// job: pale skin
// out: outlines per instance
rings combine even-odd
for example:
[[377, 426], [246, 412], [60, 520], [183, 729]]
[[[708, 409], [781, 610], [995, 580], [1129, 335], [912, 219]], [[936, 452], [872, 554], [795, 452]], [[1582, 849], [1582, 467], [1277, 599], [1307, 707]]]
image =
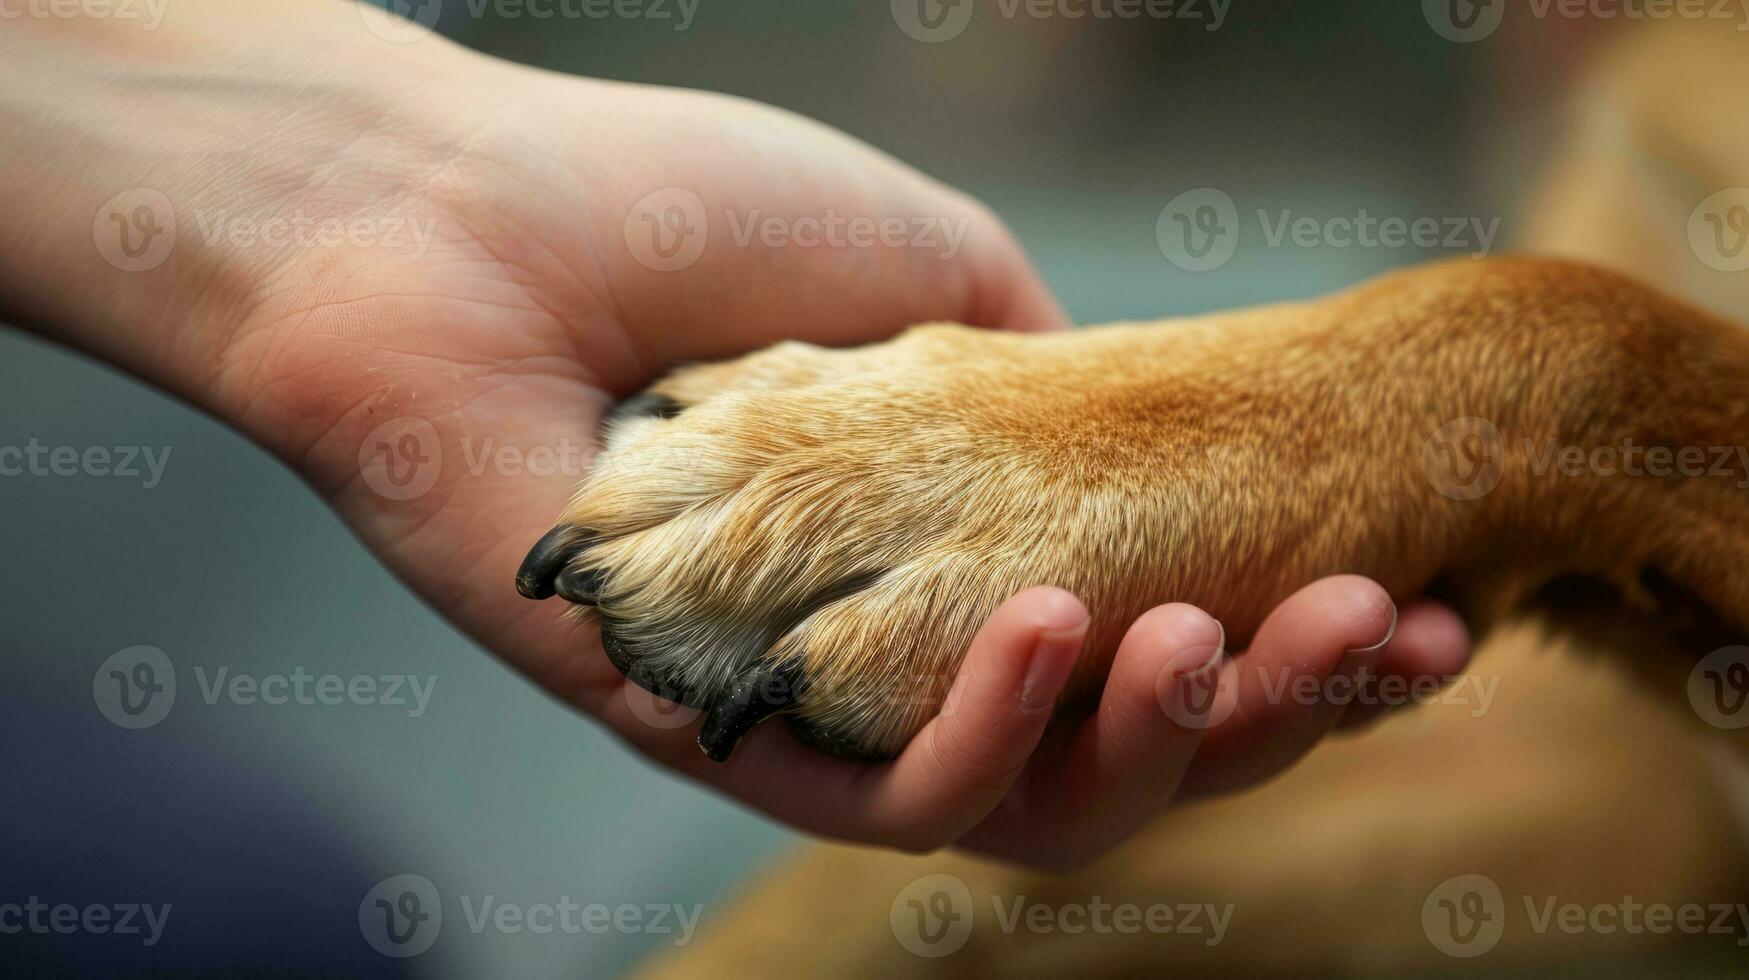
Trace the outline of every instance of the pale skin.
[[[711, 763], [695, 746], [696, 728], [648, 724], [649, 696], [630, 686], [601, 652], [596, 634], [561, 622], [563, 603], [525, 601], [511, 586], [520, 558], [562, 511], [579, 473], [462, 466], [471, 446], [581, 447], [584, 466], [602, 414], [676, 363], [727, 357], [791, 337], [836, 347], [869, 342], [930, 319], [1012, 330], [1060, 330], [1068, 321], [1008, 232], [983, 206], [832, 130], [773, 109], [724, 97], [555, 75], [487, 59], [431, 37], [389, 44], [343, 1], [172, 4], [155, 31], [121, 21], [9, 20], [0, 31], [0, 209], [15, 219], [0, 225], [0, 315], [155, 383], [247, 434], [306, 478], [393, 572], [472, 638], [657, 762], [807, 833], [916, 851], [951, 846], [1039, 867], [1071, 867], [1106, 852], [1175, 800], [1254, 785], [1285, 769], [1333, 730], [1374, 720], [1338, 704], [1275, 703], [1241, 682], [1238, 709], [1205, 731], [1160, 711], [1160, 688], [1181, 682], [1185, 659], [1222, 644], [1222, 626], [1190, 605], [1161, 605], [1130, 627], [1094, 716], [1051, 724], [1052, 710], [1089, 619], [1077, 597], [1042, 583], [1003, 604], [972, 644], [943, 712], [891, 763], [853, 763], [798, 744], [780, 724], [756, 727], [726, 765]], [[1396, 608], [1380, 586], [1353, 575], [1312, 583], [1273, 611], [1244, 655], [1248, 662], [1318, 676], [1365, 669], [1412, 678], [1455, 673], [1468, 659], [1468, 637], [1454, 613], [1431, 602]], [[934, 219], [968, 229], [953, 256], [900, 244], [813, 248], [741, 244], [713, 228], [703, 255], [683, 270], [649, 269], [627, 248], [626, 217], [648, 193], [686, 187], [712, 206], [793, 218], [825, 214]], [[174, 251], [155, 268], [124, 272], [93, 246], [106, 201], [148, 187], [172, 203], [179, 231]], [[429, 491], [391, 500], [372, 486], [359, 461], [368, 434], [394, 417], [430, 424], [447, 460]], [[349, 240], [266, 243], [236, 222], [298, 218], [362, 223]], [[432, 228], [426, 246], [389, 239], [393, 228]]]

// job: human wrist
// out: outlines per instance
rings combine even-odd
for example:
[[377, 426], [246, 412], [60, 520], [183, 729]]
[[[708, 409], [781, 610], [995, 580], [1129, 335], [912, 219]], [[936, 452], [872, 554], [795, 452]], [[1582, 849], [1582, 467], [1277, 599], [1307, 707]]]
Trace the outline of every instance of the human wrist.
[[409, 123], [412, 102], [383, 80], [398, 79], [415, 92], [454, 72], [457, 57], [483, 61], [434, 36], [415, 53], [373, 39], [347, 3], [266, 3], [241, 20], [234, 9], [198, 0], [171, 6], [154, 29], [88, 19], [21, 19], [0, 36], [0, 165], [0, 256], [0, 318], [92, 354], [218, 412], [213, 394], [227, 351], [267, 295], [286, 290], [297, 275], [297, 250], [238, 241], [232, 225], [284, 217], [287, 210], [329, 218], [344, 215], [344, 201], [307, 199], [311, 174], [339, 148], [368, 137], [373, 124], [401, 136], [380, 144], [444, 143], [454, 129], [432, 136], [434, 111]]

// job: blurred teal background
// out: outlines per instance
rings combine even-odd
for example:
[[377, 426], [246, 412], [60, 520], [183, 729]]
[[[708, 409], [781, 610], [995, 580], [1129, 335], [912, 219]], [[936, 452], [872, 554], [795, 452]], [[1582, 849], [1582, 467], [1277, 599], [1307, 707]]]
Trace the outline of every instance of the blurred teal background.
[[[455, 632], [392, 579], [285, 468], [227, 430], [125, 377], [15, 332], [0, 333], [0, 445], [170, 447], [162, 482], [86, 476], [0, 476], [0, 711], [56, 720], [101, 747], [123, 745], [144, 771], [171, 758], [215, 779], [266, 783], [284, 820], [332, 843], [310, 872], [334, 905], [308, 911], [335, 942], [366, 951], [354, 919], [365, 888], [392, 874], [420, 873], [446, 894], [493, 895], [506, 902], [702, 903], [705, 925], [735, 881], [792, 842], [791, 834], [636, 759], [590, 721], [549, 699]], [[1418, 3], [1235, 1], [1215, 31], [1205, 21], [1004, 19], [996, 3], [979, 3], [968, 29], [950, 41], [923, 44], [902, 32], [885, 1], [701, 0], [689, 26], [648, 18], [532, 19], [450, 0], [438, 26], [464, 45], [562, 71], [736, 93], [823, 119], [985, 199], [1007, 218], [1078, 322], [1155, 317], [1318, 294], [1387, 268], [1449, 254], [1441, 249], [1271, 247], [1247, 224], [1233, 259], [1215, 272], [1189, 273], [1165, 260], [1155, 222], [1178, 193], [1219, 186], [1244, 214], [1286, 208], [1319, 218], [1357, 214], [1501, 218], [1506, 239], [1519, 182], [1504, 146], [1554, 97], [1514, 87], [1511, 43], [1450, 44], [1430, 30]], [[673, 936], [471, 933], [449, 902], [443, 932], [431, 952], [392, 966], [428, 976], [610, 976]], [[411, 674], [436, 678], [431, 701], [421, 717], [391, 706], [205, 704], [194, 673], [225, 666], [235, 673]], [[166, 651], [183, 687], [168, 719], [140, 732], [112, 727], [93, 703], [93, 675], [111, 654], [142, 643]], [[219, 796], [201, 820], [137, 844], [194, 863], [217, 830], [257, 841], [262, 860], [225, 869], [271, 894], [280, 870], [306, 861], [269, 827], [241, 826]], [[91, 801], [68, 809], [42, 791], [7, 801], [15, 821], [74, 820], [125, 835], [135, 812]], [[12, 751], [60, 759], [66, 744], [27, 726]], [[67, 771], [68, 784], [106, 775]]]

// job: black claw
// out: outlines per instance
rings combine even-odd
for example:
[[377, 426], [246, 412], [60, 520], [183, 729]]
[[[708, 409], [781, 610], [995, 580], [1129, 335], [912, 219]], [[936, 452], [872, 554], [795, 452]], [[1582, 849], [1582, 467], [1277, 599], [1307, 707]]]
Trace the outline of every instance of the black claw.
[[593, 605], [598, 602], [604, 576], [602, 570], [597, 568], [568, 568], [557, 576], [552, 585], [553, 591], [566, 600], [579, 605]]
[[561, 524], [548, 531], [533, 547], [523, 561], [516, 576], [516, 590], [527, 599], [544, 599], [555, 595], [554, 581], [566, 564], [577, 554], [588, 547], [592, 539], [588, 532], [573, 525]]
[[669, 419], [678, 415], [684, 410], [684, 406], [674, 399], [665, 395], [655, 394], [645, 391], [630, 397], [618, 403], [609, 414], [608, 419], [609, 424], [641, 418], [650, 418]]
[[794, 666], [778, 667], [768, 664], [758, 663], [742, 670], [710, 710], [698, 737], [698, 744], [712, 761], [725, 762], [742, 736], [759, 722], [789, 706], [794, 700], [799, 672]]

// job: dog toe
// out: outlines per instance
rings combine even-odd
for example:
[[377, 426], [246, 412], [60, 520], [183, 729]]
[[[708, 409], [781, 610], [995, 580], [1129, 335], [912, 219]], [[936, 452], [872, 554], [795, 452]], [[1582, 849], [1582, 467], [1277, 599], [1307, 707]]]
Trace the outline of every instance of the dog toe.
[[552, 597], [555, 593], [555, 580], [573, 557], [587, 549], [591, 543], [592, 537], [585, 529], [569, 524], [563, 523], [549, 530], [531, 549], [521, 564], [516, 575], [516, 589], [524, 597], [537, 600]]
[[671, 419], [681, 414], [685, 407], [680, 401], [668, 395], [646, 389], [618, 403], [609, 413], [606, 420], [609, 427], [640, 419]]

